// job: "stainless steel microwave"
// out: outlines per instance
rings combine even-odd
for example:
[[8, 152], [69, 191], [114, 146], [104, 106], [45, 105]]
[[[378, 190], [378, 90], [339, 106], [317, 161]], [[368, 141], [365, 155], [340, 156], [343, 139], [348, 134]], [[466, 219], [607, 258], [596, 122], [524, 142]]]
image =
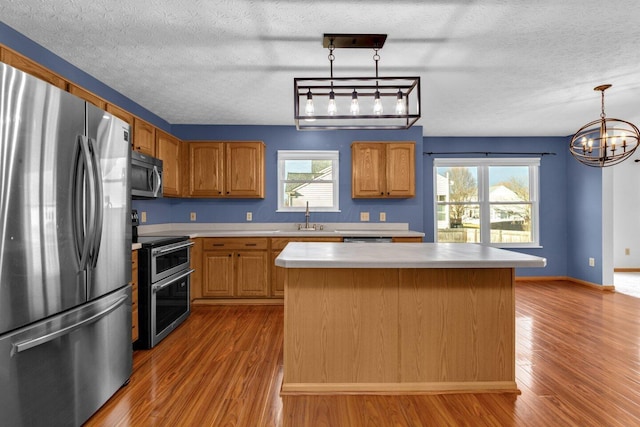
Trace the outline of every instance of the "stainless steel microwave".
[[140, 153], [136, 151], [131, 151], [131, 194], [133, 199], [152, 199], [162, 197], [163, 190], [162, 171], [163, 165], [162, 160]]

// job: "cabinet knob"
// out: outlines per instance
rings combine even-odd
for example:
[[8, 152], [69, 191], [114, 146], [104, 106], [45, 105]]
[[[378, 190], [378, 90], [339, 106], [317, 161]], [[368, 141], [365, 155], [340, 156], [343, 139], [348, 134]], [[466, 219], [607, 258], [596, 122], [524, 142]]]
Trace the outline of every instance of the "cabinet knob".
[[384, 192], [381, 192], [381, 195], [384, 195]]

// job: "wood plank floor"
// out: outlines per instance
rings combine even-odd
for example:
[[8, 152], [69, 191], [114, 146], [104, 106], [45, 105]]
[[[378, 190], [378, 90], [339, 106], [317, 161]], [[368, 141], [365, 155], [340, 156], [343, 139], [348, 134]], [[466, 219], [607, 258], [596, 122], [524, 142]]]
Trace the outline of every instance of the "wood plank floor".
[[289, 426], [293, 427], [346, 426], [640, 426], [640, 299], [617, 293], [602, 292], [562, 281], [547, 282], [519, 282], [516, 287], [517, 342], [517, 382], [523, 394], [462, 394], [394, 396], [279, 396], [282, 374], [283, 306], [197, 306], [188, 320], [154, 349], [134, 352], [134, 373], [128, 386], [123, 387], [85, 426]]

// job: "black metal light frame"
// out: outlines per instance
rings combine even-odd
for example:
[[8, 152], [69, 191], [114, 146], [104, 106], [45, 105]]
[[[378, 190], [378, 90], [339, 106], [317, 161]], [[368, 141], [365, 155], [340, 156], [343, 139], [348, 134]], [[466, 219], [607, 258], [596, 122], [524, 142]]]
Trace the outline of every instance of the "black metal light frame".
[[[420, 77], [378, 77], [378, 50], [383, 46], [387, 35], [369, 34], [324, 34], [323, 46], [330, 49], [331, 76], [326, 77], [294, 78], [294, 118], [297, 130], [378, 129], [409, 129], [421, 116]], [[376, 77], [333, 77], [333, 52], [334, 48], [370, 48], [375, 50], [374, 54]], [[349, 114], [349, 107], [355, 91], [359, 100], [363, 100], [362, 114]], [[338, 114], [328, 114], [327, 108], [331, 91], [338, 107]], [[383, 114], [374, 114], [372, 106], [377, 91], [383, 107]], [[306, 102], [310, 94], [314, 103], [314, 114], [305, 113]], [[400, 98], [405, 111], [398, 115], [394, 108]], [[397, 95], [400, 90], [401, 96]]]

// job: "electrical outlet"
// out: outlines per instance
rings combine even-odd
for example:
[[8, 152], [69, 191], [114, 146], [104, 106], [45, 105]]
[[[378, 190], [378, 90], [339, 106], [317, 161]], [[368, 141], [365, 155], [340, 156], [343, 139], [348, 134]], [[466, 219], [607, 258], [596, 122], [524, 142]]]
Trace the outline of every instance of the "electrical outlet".
[[594, 267], [595, 265], [595, 259], [592, 257], [590, 257], [589, 260], [589, 265], [590, 267]]
[[147, 213], [146, 211], [142, 211], [140, 217], [140, 222], [142, 223], [146, 223], [147, 221]]
[[625, 248], [625, 255], [630, 255], [630, 248]]
[[380, 212], [379, 217], [380, 222], [385, 222], [386, 220], [386, 213], [384, 212]]
[[360, 215], [360, 221], [369, 221], [369, 212], [361, 212]]
[[190, 220], [192, 221], [196, 221], [197, 215], [196, 217], [196, 212], [191, 212], [190, 215]]
[[246, 221], [252, 221], [252, 212], [247, 212], [246, 215]]

